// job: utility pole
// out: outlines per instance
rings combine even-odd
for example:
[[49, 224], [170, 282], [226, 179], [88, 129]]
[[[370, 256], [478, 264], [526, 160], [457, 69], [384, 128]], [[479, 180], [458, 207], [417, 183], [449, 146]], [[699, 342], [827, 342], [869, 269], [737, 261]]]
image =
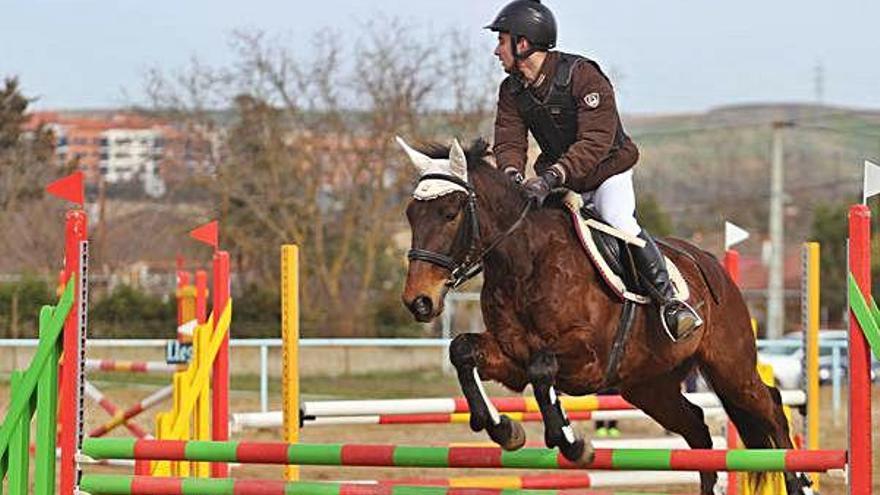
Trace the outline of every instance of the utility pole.
[[824, 64], [819, 60], [814, 68], [814, 87], [816, 103], [820, 105], [824, 102], [825, 82], [825, 73]]
[[793, 126], [793, 122], [777, 121], [772, 124], [773, 132], [771, 174], [771, 187], [769, 215], [769, 231], [771, 247], [768, 282], [766, 335], [768, 339], [780, 338], [783, 334], [785, 317], [784, 306], [784, 186], [783, 176], [784, 156], [783, 140], [784, 129]]

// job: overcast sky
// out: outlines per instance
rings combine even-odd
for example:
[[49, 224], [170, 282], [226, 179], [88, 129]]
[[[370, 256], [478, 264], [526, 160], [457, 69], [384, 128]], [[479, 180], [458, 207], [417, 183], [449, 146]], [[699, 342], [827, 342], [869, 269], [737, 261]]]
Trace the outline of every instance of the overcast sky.
[[[824, 68], [824, 102], [843, 106], [880, 108], [880, 34], [876, 30], [880, 12], [880, 2], [867, 0], [743, 0], [720, 2], [713, 0], [547, 0], [559, 23], [559, 48], [593, 57], [616, 77], [621, 109], [627, 113], [643, 113], [699, 111], [724, 104], [775, 101], [813, 102], [817, 100], [816, 67]], [[217, 65], [231, 61], [227, 46], [230, 31], [237, 28], [260, 29], [292, 39], [306, 39], [318, 29], [329, 27], [357, 29], [358, 23], [378, 14], [396, 16], [424, 30], [440, 31], [451, 26], [469, 30], [491, 60], [493, 35], [479, 31], [506, 2], [478, 0], [209, 0], [108, 0], [102, 1], [4, 0], [0, 16], [0, 76], [18, 75], [28, 94], [40, 97], [39, 108], [109, 107], [127, 104], [142, 94], [143, 74], [148, 67], [180, 68], [193, 56]]]

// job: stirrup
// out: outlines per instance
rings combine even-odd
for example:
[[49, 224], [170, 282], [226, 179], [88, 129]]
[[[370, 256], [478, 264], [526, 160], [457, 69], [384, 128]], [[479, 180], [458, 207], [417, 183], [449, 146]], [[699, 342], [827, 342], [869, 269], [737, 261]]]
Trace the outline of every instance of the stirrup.
[[[670, 339], [674, 343], [687, 338], [695, 332], [704, 322], [697, 312], [687, 302], [676, 299], [670, 299], [661, 305], [660, 310], [660, 316], [661, 324], [665, 332]], [[667, 324], [666, 313], [670, 306], [678, 306], [690, 313], [695, 319], [693, 327], [682, 335], [676, 336], [677, 332], [673, 333]]]

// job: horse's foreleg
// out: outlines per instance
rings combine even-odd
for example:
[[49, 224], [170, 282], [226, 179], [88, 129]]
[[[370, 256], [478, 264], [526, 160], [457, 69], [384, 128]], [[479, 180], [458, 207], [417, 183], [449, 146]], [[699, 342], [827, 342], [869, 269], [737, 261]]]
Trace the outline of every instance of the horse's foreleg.
[[520, 424], [499, 413], [490, 400], [483, 387], [480, 372], [487, 378], [493, 379], [502, 383], [510, 388], [522, 390], [527, 383], [525, 373], [503, 354], [491, 334], [466, 333], [456, 336], [450, 344], [450, 359], [456, 370], [460, 385], [470, 410], [470, 427], [475, 432], [485, 429], [493, 441], [506, 450], [517, 450], [525, 444], [525, 432]]
[[575, 432], [562, 406], [554, 386], [559, 369], [558, 363], [555, 355], [547, 351], [541, 351], [534, 355], [529, 365], [528, 374], [543, 420], [545, 429], [545, 443], [548, 448], [558, 447], [566, 459], [581, 464], [587, 464], [592, 461], [593, 453], [592, 446], [579, 434]]

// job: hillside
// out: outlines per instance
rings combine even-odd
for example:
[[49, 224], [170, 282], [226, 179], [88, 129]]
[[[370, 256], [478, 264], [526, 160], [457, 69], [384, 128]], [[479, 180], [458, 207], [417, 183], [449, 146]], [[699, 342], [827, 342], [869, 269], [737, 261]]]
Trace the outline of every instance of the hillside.
[[799, 241], [807, 235], [815, 206], [823, 202], [855, 202], [861, 189], [863, 160], [880, 158], [880, 111], [861, 110], [796, 104], [724, 106], [701, 114], [658, 116], [627, 116], [625, 125], [640, 147], [641, 157], [636, 176], [639, 193], [650, 192], [672, 217], [676, 234], [689, 237], [696, 235], [715, 237], [725, 220], [731, 220], [760, 235], [766, 232], [770, 174], [771, 140], [771, 122], [785, 120], [794, 125], [785, 131], [785, 142], [786, 238]]

